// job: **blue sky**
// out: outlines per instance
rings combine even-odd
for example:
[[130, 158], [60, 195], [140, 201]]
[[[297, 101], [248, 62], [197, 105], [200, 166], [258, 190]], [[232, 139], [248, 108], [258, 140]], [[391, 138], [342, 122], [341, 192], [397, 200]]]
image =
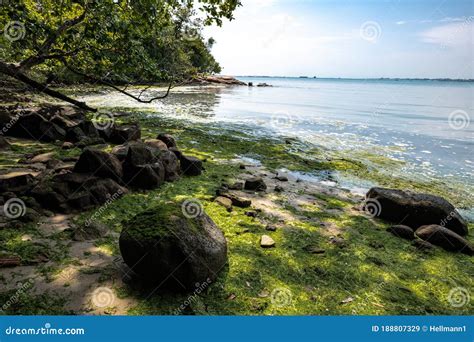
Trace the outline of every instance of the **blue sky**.
[[238, 75], [269, 75], [335, 77], [365, 77], [474, 78], [474, 1], [470, 0], [272, 0], [243, 0], [243, 6], [236, 11], [234, 21], [225, 23], [221, 28], [214, 27], [206, 28], [204, 32], [206, 37], [213, 36], [217, 42], [213, 49], [213, 53], [224, 68], [223, 74]]

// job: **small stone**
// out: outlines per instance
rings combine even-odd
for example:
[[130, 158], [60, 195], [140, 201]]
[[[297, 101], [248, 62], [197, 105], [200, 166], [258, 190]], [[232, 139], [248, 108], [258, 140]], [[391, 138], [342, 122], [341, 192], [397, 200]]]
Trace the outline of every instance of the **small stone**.
[[218, 196], [215, 200], [215, 202], [224, 207], [229, 211], [233, 210], [232, 209], [232, 201], [228, 198], [222, 196]]
[[239, 169], [243, 169], [241, 170], [246, 169], [246, 165], [244, 164], [240, 164], [239, 167]]
[[387, 231], [398, 237], [409, 240], [414, 240], [415, 238], [414, 232], [413, 229], [408, 226], [402, 225], [395, 225], [388, 228]]
[[256, 178], [252, 178], [245, 181], [244, 189], [246, 190], [257, 191], [263, 191], [267, 189], [267, 187], [265, 183], [262, 178], [258, 177], [254, 177]]
[[268, 225], [264, 228], [268, 231], [276, 231], [277, 229], [278, 228], [274, 225]]
[[337, 237], [331, 237], [330, 240], [330, 242], [340, 248], [345, 248], [347, 245], [346, 241], [344, 239]]
[[54, 157], [54, 152], [48, 152], [50, 153], [45, 153], [37, 155], [28, 161], [28, 163], [45, 163], [50, 160]]
[[74, 144], [71, 142], [64, 142], [61, 147], [61, 149], [66, 150], [68, 150], [74, 148]]
[[255, 218], [256, 216], [257, 218], [258, 213], [255, 211], [246, 211], [245, 214], [246, 216]]
[[157, 136], [157, 139], [162, 141], [166, 144], [168, 148], [176, 148], [177, 146], [175, 138], [172, 136], [171, 135], [162, 133]]
[[275, 185], [274, 191], [277, 192], [283, 192], [284, 190], [284, 188], [282, 186], [278, 185], [276, 187]]
[[283, 182], [287, 182], [288, 181], [288, 177], [286, 175], [282, 174], [279, 173], [275, 178], [276, 179]]
[[263, 248], [270, 248], [275, 247], [275, 242], [270, 236], [266, 235], [262, 235], [260, 243], [260, 246]]
[[202, 162], [202, 161], [197, 158], [183, 155], [181, 157], [181, 168], [182, 172], [186, 175], [193, 176], [197, 176], [201, 175], [203, 169]]
[[235, 182], [235, 183], [228, 185], [228, 189], [233, 190], [243, 190], [244, 186], [244, 182]]
[[240, 208], [247, 208], [251, 206], [251, 200], [244, 198], [240, 197], [236, 195], [224, 192], [220, 192], [219, 194], [224, 197], [225, 197], [229, 198], [232, 202], [233, 205]]

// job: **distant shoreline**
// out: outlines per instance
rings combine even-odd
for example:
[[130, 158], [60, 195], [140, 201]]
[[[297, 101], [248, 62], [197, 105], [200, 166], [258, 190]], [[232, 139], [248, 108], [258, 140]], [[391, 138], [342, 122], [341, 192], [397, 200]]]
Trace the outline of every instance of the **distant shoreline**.
[[440, 78], [355, 78], [333, 77], [326, 77], [304, 76], [269, 76], [247, 75], [237, 75], [236, 78], [242, 77], [249, 78], [268, 78], [272, 79], [276, 78], [297, 79], [301, 79], [305, 80], [309, 79], [324, 80], [343, 80], [366, 81], [426, 81], [449, 82], [474, 82], [474, 79], [462, 79]]

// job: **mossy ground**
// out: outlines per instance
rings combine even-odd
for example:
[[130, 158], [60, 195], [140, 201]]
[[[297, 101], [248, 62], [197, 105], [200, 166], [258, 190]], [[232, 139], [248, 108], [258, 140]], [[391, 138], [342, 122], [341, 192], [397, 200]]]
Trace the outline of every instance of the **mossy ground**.
[[[206, 172], [200, 177], [186, 177], [152, 191], [131, 193], [115, 201], [98, 218], [119, 234], [126, 223], [137, 214], [168, 201], [179, 203], [190, 198], [199, 199], [207, 213], [223, 230], [228, 241], [229, 263], [218, 279], [199, 295], [156, 292], [152, 295], [135, 290], [114, 277], [113, 266], [91, 270], [102, 273], [98, 283], [112, 280], [114, 293], [119, 299], [131, 299], [133, 303], [126, 312], [132, 315], [159, 314], [173, 314], [186, 301], [192, 303], [181, 313], [203, 315], [279, 315], [446, 314], [474, 314], [474, 305], [470, 302], [460, 307], [453, 307], [447, 298], [453, 288], [474, 289], [474, 266], [470, 257], [446, 252], [440, 249], [429, 252], [420, 252], [407, 241], [395, 237], [386, 232], [387, 223], [371, 219], [351, 210], [353, 203], [335, 196], [316, 194], [318, 205], [309, 204], [298, 208], [289, 205], [284, 195], [280, 195], [281, 211], [295, 218], [286, 222], [275, 232], [265, 231], [265, 222], [272, 222], [275, 218], [263, 215], [258, 219], [245, 216], [246, 209], [235, 208], [231, 213], [211, 200], [222, 183], [237, 179], [242, 171], [232, 160], [239, 156], [254, 157], [270, 170], [281, 168], [303, 171], [341, 171], [368, 176], [369, 166], [357, 161], [329, 157], [316, 150], [308, 151], [301, 142], [286, 143], [282, 139], [254, 138], [236, 130], [215, 130], [208, 126], [183, 122], [162, 117], [152, 118], [144, 114], [133, 113], [122, 121], [141, 121], [144, 138], [154, 138], [159, 131], [174, 134], [183, 152], [205, 159]], [[41, 297], [25, 294], [21, 305], [12, 306], [6, 313], [25, 314], [42, 313], [55, 314], [68, 312], [67, 298]], [[1, 243], [10, 251], [27, 256], [22, 250], [20, 236], [27, 233], [40, 237], [33, 227], [26, 226], [21, 229], [3, 229], [0, 234]], [[333, 225], [339, 229], [345, 242], [344, 246], [335, 245], [323, 232], [321, 221]], [[96, 240], [96, 246], [111, 255], [119, 256], [117, 236]], [[434, 190], [430, 185], [395, 179], [386, 180], [392, 186]], [[42, 270], [46, 276], [52, 276], [63, 265], [75, 262], [66, 256], [59, 257], [54, 267]], [[276, 242], [276, 248], [263, 249], [258, 245], [262, 234], [270, 235]], [[93, 209], [75, 218], [78, 225], [95, 213]], [[324, 250], [325, 254], [311, 254], [307, 246], [315, 246]], [[60, 234], [53, 238], [61, 243], [68, 238]], [[61, 154], [60, 148], [49, 146]], [[471, 242], [474, 228], [471, 223]], [[4, 291], [2, 298], [11, 294]]]

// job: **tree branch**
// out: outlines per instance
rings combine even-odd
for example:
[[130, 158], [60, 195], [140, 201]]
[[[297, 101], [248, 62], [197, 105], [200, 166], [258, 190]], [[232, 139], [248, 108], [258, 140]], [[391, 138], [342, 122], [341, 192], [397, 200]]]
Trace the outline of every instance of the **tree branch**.
[[95, 112], [98, 110], [87, 106], [86, 103], [75, 100], [57, 91], [48, 88], [48, 85], [40, 83], [30, 78], [23, 73], [22, 73], [20, 69], [12, 64], [8, 64], [0, 61], [0, 73], [2, 73], [18, 80], [44, 93], [56, 98], [75, 105], [76, 106], [87, 111]]

